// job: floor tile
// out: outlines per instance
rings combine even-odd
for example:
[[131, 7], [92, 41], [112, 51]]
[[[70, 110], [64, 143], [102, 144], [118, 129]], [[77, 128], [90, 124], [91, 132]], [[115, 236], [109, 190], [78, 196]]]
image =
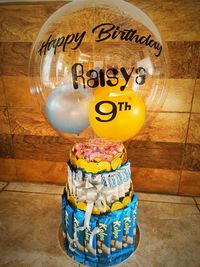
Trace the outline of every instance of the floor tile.
[[200, 205], [200, 197], [195, 197], [195, 199], [198, 205], [199, 203]]
[[[0, 194], [0, 216], [1, 220], [0, 229], [0, 266], [9, 267], [41, 267], [45, 266], [52, 267], [65, 267], [70, 266], [72, 267], [79, 266], [67, 257], [60, 247], [58, 239], [58, 231], [61, 220], [60, 212], [61, 204], [61, 197], [57, 195], [40, 194], [20, 192], [2, 191]], [[138, 223], [140, 231], [140, 242], [135, 254], [124, 263], [118, 266], [129, 267], [199, 267], [200, 257], [200, 230], [199, 226], [200, 222], [200, 213], [195, 205], [187, 204], [167, 203], [144, 201], [139, 201], [139, 215]]]
[[186, 266], [195, 267], [199, 267], [200, 257], [200, 230], [199, 226], [200, 222], [200, 215], [194, 205], [182, 205], [163, 203], [156, 203], [140, 202], [139, 207], [139, 226], [141, 234], [141, 237], [139, 245], [134, 255], [121, 266], [126, 267], [188, 267]]
[[0, 191], [9, 183], [7, 182], [0, 182]]
[[15, 182], [13, 182], [9, 184], [6, 189], [8, 191], [12, 191], [29, 192], [41, 193], [52, 194], [62, 194], [64, 186], [53, 185], [47, 184], [43, 184], [37, 183], [39, 184], [33, 183]]
[[57, 266], [62, 267], [70, 266], [72, 267], [79, 266], [71, 261], [60, 248], [58, 240], [58, 231], [61, 220], [60, 210], [61, 208], [61, 196], [48, 195], [30, 194], [24, 193], [4, 191], [0, 193], [0, 216], [1, 220], [0, 229], [0, 237], [1, 235], [0, 244], [0, 266], [13, 267], [26, 267], [44, 267], [42, 266], [55, 267]]
[[144, 201], [149, 201], [162, 202], [171, 203], [188, 204], [195, 204], [194, 199], [191, 197], [176, 196], [170, 195], [157, 194], [143, 193], [137, 193], [138, 195], [139, 200]]

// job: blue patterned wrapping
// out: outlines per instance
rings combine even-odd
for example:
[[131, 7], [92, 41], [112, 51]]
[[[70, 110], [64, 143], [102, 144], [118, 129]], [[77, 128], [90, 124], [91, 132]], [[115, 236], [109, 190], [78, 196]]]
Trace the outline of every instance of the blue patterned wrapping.
[[62, 196], [62, 206], [61, 210], [62, 216], [62, 229], [65, 234], [66, 234], [66, 219], [65, 212], [67, 203], [66, 202], [66, 190], [64, 187], [64, 192]]
[[97, 224], [97, 218], [94, 216], [92, 216], [90, 220], [89, 227], [88, 229], [88, 226], [85, 230], [85, 265], [89, 265], [90, 267], [90, 262], [92, 262], [97, 265], [98, 261], [97, 254], [97, 235], [94, 236], [92, 244], [92, 248], [90, 248], [90, 240], [92, 231], [96, 228]]
[[115, 264], [116, 258], [117, 256], [117, 262], [121, 262], [123, 260], [121, 260], [123, 252], [122, 248], [123, 246], [123, 239], [124, 221], [124, 210], [119, 210], [113, 217], [112, 227], [111, 246], [111, 252], [113, 256], [113, 264]]
[[[136, 195], [135, 193], [134, 199], [135, 197], [135, 201], [132, 201], [124, 210], [124, 219], [123, 238], [123, 248], [122, 261], [128, 258], [134, 251], [134, 247], [136, 231], [136, 222], [137, 206], [138, 200]], [[135, 217], [134, 215], [135, 213]]]
[[99, 229], [99, 233], [97, 235], [97, 249], [98, 261], [104, 264], [110, 266], [108, 265], [112, 262], [111, 255], [111, 241], [112, 223], [112, 213], [109, 213], [106, 215], [99, 216], [97, 223], [98, 229]]
[[[134, 251], [134, 246], [136, 230], [137, 209], [138, 199], [136, 194], [135, 194], [130, 204], [126, 208], [116, 211], [107, 213], [107, 214], [98, 216], [94, 215], [91, 216], [90, 224], [90, 228], [79, 232], [77, 236], [81, 246], [79, 250], [76, 244], [75, 247], [73, 242], [75, 228], [74, 225], [74, 218], [76, 218], [81, 222], [77, 224], [82, 227], [85, 216], [85, 212], [76, 208], [72, 208], [66, 199], [67, 199], [66, 190], [64, 190], [62, 201], [62, 227], [65, 234], [69, 236], [70, 234], [70, 239], [65, 239], [64, 247], [68, 255], [80, 263], [82, 263], [88, 266], [97, 267], [113, 266], [120, 263], [129, 257]], [[97, 225], [101, 231], [94, 236], [92, 247], [92, 251], [88, 251], [88, 246], [91, 232]], [[83, 252], [82, 245], [86, 245]], [[66, 217], [66, 210], [68, 214]], [[96, 256], [94, 252], [96, 249]], [[70, 214], [72, 210], [73, 214]]]
[[85, 257], [85, 231], [80, 229], [80, 227], [83, 227], [84, 223], [84, 218], [85, 212], [81, 211], [82, 210], [77, 209], [75, 213], [74, 211], [74, 219], [73, 223], [74, 233], [77, 229], [77, 239], [75, 242], [75, 250], [74, 252], [75, 260], [81, 263], [84, 263]]

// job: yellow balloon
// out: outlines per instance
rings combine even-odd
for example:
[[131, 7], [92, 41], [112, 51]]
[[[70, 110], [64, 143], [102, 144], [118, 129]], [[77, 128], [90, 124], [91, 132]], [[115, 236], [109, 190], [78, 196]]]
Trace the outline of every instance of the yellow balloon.
[[123, 141], [127, 140], [134, 136], [139, 132], [143, 125], [145, 120], [145, 106], [143, 101], [136, 93], [131, 90], [126, 88], [125, 91], [119, 92], [114, 91], [107, 94], [103, 93], [100, 93], [96, 95], [91, 103], [89, 111], [89, 116], [90, 124], [95, 133], [100, 137], [108, 140]]
[[126, 82], [124, 80], [120, 79], [119, 78], [118, 84], [116, 86], [112, 87], [107, 86], [103, 87], [100, 86], [94, 89], [93, 90], [94, 96], [97, 97], [100, 95], [105, 94], [103, 95], [113, 92], [120, 93], [118, 94], [124, 93], [128, 91], [133, 91], [132, 88], [128, 87], [127, 87], [122, 91], [120, 90], [121, 86], [125, 86]]

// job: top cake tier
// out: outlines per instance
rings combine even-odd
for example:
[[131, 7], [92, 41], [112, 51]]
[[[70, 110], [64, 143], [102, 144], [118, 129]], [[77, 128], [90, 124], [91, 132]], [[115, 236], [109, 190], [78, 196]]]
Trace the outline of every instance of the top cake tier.
[[70, 153], [70, 161], [72, 165], [76, 168], [79, 168], [86, 172], [95, 173], [93, 174], [104, 172], [109, 172], [117, 169], [121, 166], [125, 164], [127, 160], [127, 153], [125, 148], [123, 144], [103, 144], [100, 146], [94, 145], [96, 144], [90, 144], [78, 143], [73, 146], [73, 147]]

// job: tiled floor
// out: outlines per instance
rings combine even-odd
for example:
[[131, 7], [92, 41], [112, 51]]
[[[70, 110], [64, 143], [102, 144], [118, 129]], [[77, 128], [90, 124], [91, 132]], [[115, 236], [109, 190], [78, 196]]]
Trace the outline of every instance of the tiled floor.
[[[61, 195], [63, 187], [43, 184], [19, 183], [10, 183], [0, 182], [0, 267], [68, 267], [79, 266], [67, 257], [60, 247], [58, 239], [58, 231], [60, 223]], [[200, 209], [200, 198], [181, 197], [164, 195], [148, 194], [139, 193], [139, 214], [138, 223], [140, 230], [140, 241], [135, 254], [124, 263], [118, 266], [129, 267], [200, 267]]]

